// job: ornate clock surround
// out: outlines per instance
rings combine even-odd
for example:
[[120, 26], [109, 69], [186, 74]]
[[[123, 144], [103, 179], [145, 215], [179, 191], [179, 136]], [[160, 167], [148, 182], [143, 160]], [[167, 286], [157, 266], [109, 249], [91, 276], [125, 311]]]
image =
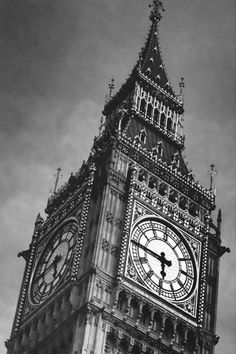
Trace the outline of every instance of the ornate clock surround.
[[49, 297], [65, 282], [69, 275], [69, 268], [71, 264], [75, 250], [76, 241], [78, 233], [78, 221], [74, 218], [69, 218], [58, 227], [44, 244], [39, 255], [31, 278], [29, 290], [29, 297], [31, 305], [35, 306], [40, 304], [46, 300]]
[[[137, 288], [148, 290], [151, 296], [155, 298], [155, 301], [159, 304], [164, 301], [172, 305], [170, 306], [178, 309], [196, 319], [198, 312], [198, 301], [200, 285], [199, 281], [200, 277], [200, 262], [202, 250], [201, 241], [181, 229], [172, 222], [171, 223], [162, 217], [159, 213], [155, 212], [136, 200], [133, 200], [133, 211], [130, 231], [129, 244], [127, 251], [127, 254], [125, 270], [125, 277], [135, 283], [139, 287]], [[156, 290], [154, 290], [155, 286], [150, 280], [152, 277], [157, 279], [156, 274], [152, 275], [153, 269], [149, 266], [151, 256], [146, 262], [144, 255], [146, 250], [144, 248], [140, 254], [143, 257], [138, 268], [136, 262], [138, 261], [134, 259], [134, 254], [132, 254], [132, 247], [136, 249], [137, 253], [138, 245], [132, 245], [132, 238], [135, 228], [138, 224], [146, 221], [147, 220], [154, 220], [162, 225], [167, 226], [169, 230], [175, 231], [178, 236], [185, 246], [189, 254], [193, 260], [193, 268], [194, 278], [190, 286], [191, 289], [188, 294], [183, 295], [179, 301], [174, 295], [169, 298], [158, 293], [158, 286], [156, 286]], [[143, 267], [141, 264], [143, 260], [147, 264]], [[171, 285], [169, 293], [174, 292]], [[146, 269], [146, 273], [142, 273], [141, 269]], [[189, 276], [185, 274], [185, 279]], [[159, 276], [159, 280], [163, 277]], [[162, 269], [159, 266], [159, 271]]]

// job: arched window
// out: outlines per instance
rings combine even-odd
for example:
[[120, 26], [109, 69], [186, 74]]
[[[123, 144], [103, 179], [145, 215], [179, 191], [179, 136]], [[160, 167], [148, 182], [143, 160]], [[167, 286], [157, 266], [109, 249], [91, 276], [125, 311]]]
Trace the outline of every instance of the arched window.
[[169, 340], [171, 340], [173, 336], [174, 332], [174, 330], [173, 321], [169, 318], [167, 318], [165, 322], [165, 326], [164, 331], [163, 333], [165, 337]]
[[113, 327], [110, 332], [107, 333], [107, 340], [109, 344], [109, 346], [113, 347], [112, 348], [116, 346], [117, 344], [118, 333], [117, 332]]
[[142, 129], [139, 134], [140, 143], [141, 142], [145, 144], [146, 142], [146, 137], [147, 135], [145, 130], [143, 129]]
[[177, 192], [175, 190], [171, 190], [169, 194], [169, 200], [173, 203], [177, 202], [178, 197], [177, 196]]
[[150, 117], [152, 116], [153, 107], [151, 103], [148, 104], [147, 112], [147, 116]]
[[151, 178], [150, 176], [149, 183], [148, 184], [149, 188], [153, 189], [157, 187], [157, 182], [156, 178], [152, 176]]
[[131, 354], [142, 354], [142, 351], [139, 345], [137, 344], [135, 344], [132, 349]]
[[165, 196], [167, 194], [168, 188], [166, 184], [165, 183], [161, 183], [159, 189], [159, 194], [162, 194], [160, 195]]
[[158, 310], [156, 313], [155, 311], [153, 325], [153, 330], [158, 333], [160, 333], [162, 329], [162, 325], [163, 325], [161, 313]]
[[161, 115], [160, 124], [161, 128], [163, 128], [164, 130], [166, 121], [166, 116], [163, 112]]
[[153, 123], [157, 125], [159, 120], [159, 111], [157, 107], [154, 111], [153, 118]]
[[189, 206], [189, 213], [193, 216], [195, 217], [198, 216], [199, 212], [198, 206], [194, 203], [192, 201]]
[[188, 206], [188, 202], [187, 198], [186, 198], [183, 196], [181, 196], [179, 200], [179, 207], [184, 210], [186, 210]]
[[184, 329], [182, 325], [180, 324], [178, 324], [176, 328], [176, 343], [180, 345], [181, 347], [184, 343]]
[[146, 108], [146, 102], [144, 98], [141, 100], [140, 109], [141, 113], [145, 114]]
[[186, 345], [190, 352], [194, 351], [196, 345], [196, 341], [194, 332], [191, 330], [189, 331], [188, 332], [187, 337], [187, 341]]
[[138, 96], [137, 99], [137, 107], [139, 107], [140, 101], [140, 96]]
[[124, 314], [125, 314], [128, 306], [128, 301], [127, 296], [125, 292], [126, 291], [121, 291], [123, 292], [120, 292], [118, 300], [118, 304], [117, 306], [119, 311], [120, 311]]
[[125, 353], [123, 354], [127, 353], [129, 346], [129, 342], [127, 338], [125, 337], [123, 337], [120, 342], [119, 347], [119, 353], [123, 353], [121, 354]]
[[157, 148], [158, 154], [161, 158], [163, 155], [163, 149], [164, 151], [163, 145], [160, 141], [157, 145]]
[[172, 119], [169, 117], [167, 121], [167, 130], [170, 130], [168, 131], [172, 130]]
[[132, 298], [131, 302], [130, 303], [130, 315], [135, 321], [138, 318], [139, 314], [139, 307], [138, 300], [136, 298]]
[[146, 179], [146, 175], [145, 171], [141, 169], [139, 172], [138, 176], [138, 180], [141, 182], [145, 181]]
[[144, 305], [142, 309], [142, 315], [141, 319], [143, 324], [147, 326], [149, 326], [151, 319], [151, 312], [148, 305]]

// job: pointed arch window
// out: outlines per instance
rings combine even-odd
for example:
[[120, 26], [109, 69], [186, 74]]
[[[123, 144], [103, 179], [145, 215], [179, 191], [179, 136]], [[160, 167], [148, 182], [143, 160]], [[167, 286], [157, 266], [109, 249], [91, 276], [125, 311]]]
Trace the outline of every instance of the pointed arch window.
[[130, 315], [135, 321], [138, 318], [139, 314], [139, 307], [138, 300], [135, 298], [134, 297], [131, 301], [130, 306]]
[[138, 174], [138, 180], [141, 182], [146, 181], [146, 175], [145, 171], [141, 169]]
[[166, 117], [165, 113], [162, 113], [161, 116], [160, 120], [160, 124], [161, 128], [163, 128], [164, 130], [166, 122]]
[[142, 354], [142, 351], [139, 345], [137, 344], [136, 343], [132, 349], [131, 354]]
[[144, 305], [142, 310], [142, 314], [141, 319], [142, 323], [147, 326], [150, 324], [151, 318], [151, 312], [148, 306], [146, 305]]
[[119, 346], [119, 353], [127, 353], [129, 346], [129, 341], [127, 337], [125, 335], [121, 340]]
[[141, 143], [145, 144], [146, 142], [147, 133], [146, 133], [145, 129], [142, 129], [139, 134], [139, 138]]
[[153, 189], [157, 187], [157, 181], [155, 177], [153, 175], [151, 178], [150, 176], [149, 183], [148, 184], [149, 188]]
[[145, 114], [146, 108], [146, 100], [143, 98], [142, 98], [140, 106], [140, 109], [141, 113]]
[[147, 116], [150, 117], [152, 116], [153, 108], [152, 104], [150, 102], [148, 105], [147, 112]]
[[159, 121], [159, 111], [157, 107], [154, 111], [153, 118], [153, 123], [157, 125]]
[[180, 345], [181, 347], [184, 343], [185, 337], [184, 329], [182, 325], [180, 324], [178, 324], [176, 328], [176, 343]]
[[174, 326], [172, 320], [169, 318], [167, 318], [165, 322], [164, 335], [168, 340], [171, 340], [174, 334]]
[[170, 116], [167, 121], [167, 130], [171, 131], [172, 129], [172, 120]]
[[123, 313], [124, 314], [125, 314], [128, 306], [128, 299], [126, 294], [125, 291], [121, 291], [123, 292], [120, 292], [118, 300], [118, 304], [117, 306], [119, 311]]
[[192, 353], [195, 349], [196, 343], [196, 338], [194, 333], [191, 329], [187, 334], [187, 341], [186, 346]]
[[164, 148], [162, 142], [159, 142], [157, 145], [157, 151], [159, 156], [162, 157], [163, 155]]
[[163, 323], [161, 314], [158, 310], [156, 313], [155, 311], [153, 325], [153, 330], [157, 332], [158, 333], [160, 333], [162, 328], [162, 323]]
[[138, 94], [137, 101], [137, 109], [139, 107], [140, 101], [140, 96]]

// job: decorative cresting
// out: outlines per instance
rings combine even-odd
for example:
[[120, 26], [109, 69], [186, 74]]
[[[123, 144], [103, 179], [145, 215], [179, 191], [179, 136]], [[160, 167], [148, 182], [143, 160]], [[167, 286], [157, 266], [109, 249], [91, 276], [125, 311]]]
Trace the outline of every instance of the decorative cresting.
[[214, 210], [215, 206], [215, 195], [210, 191], [202, 187], [199, 183], [195, 181], [193, 176], [191, 172], [185, 175], [181, 173], [178, 169], [173, 169], [173, 164], [168, 165], [161, 157], [152, 153], [152, 151], [148, 151], [145, 147], [141, 145], [137, 146], [136, 142], [131, 139], [124, 134], [120, 134], [118, 147], [123, 153], [128, 155], [133, 160], [141, 165], [147, 170], [153, 173], [156, 177], [160, 177], [163, 181], [174, 187], [177, 190], [182, 191], [183, 195], [190, 198], [201, 205], [205, 208], [209, 210]]
[[123, 274], [125, 265], [126, 255], [126, 251], [129, 238], [129, 233], [131, 221], [132, 214], [132, 210], [134, 194], [134, 187], [135, 175], [137, 171], [136, 165], [132, 164], [131, 164], [128, 171], [127, 186], [128, 192], [127, 190], [128, 196], [126, 212], [126, 216], [124, 224], [124, 228], [121, 245], [121, 249], [119, 262], [118, 269], [118, 280]]
[[29, 251], [30, 252], [28, 260], [26, 266], [24, 276], [24, 282], [22, 283], [21, 294], [20, 298], [19, 298], [16, 315], [14, 320], [14, 324], [13, 327], [14, 333], [18, 332], [18, 331], [21, 321], [23, 313], [25, 301], [27, 294], [27, 290], [29, 286], [30, 278], [32, 270], [33, 264], [34, 259], [36, 251], [36, 246], [38, 239], [39, 235], [39, 231], [42, 226], [44, 222], [43, 219], [39, 213], [36, 219], [34, 231]]
[[78, 240], [77, 247], [74, 260], [72, 272], [72, 281], [76, 283], [79, 267], [81, 254], [84, 237], [85, 233], [85, 229], [87, 221], [89, 208], [91, 197], [92, 190], [94, 182], [94, 177], [96, 169], [95, 163], [91, 163], [89, 167], [89, 171], [90, 173], [87, 184], [87, 188], [85, 196], [85, 200], [83, 204], [82, 215], [81, 213], [80, 223], [80, 227]]
[[[67, 213], [71, 211], [75, 205], [83, 195], [86, 190], [86, 181], [89, 177], [90, 173], [89, 171], [89, 167], [93, 161], [89, 158], [87, 162], [84, 161], [79, 171], [74, 174], [72, 172], [68, 181], [62, 186], [50, 195], [45, 211], [48, 215], [50, 220], [50, 218], [56, 219], [55, 215], [59, 216], [56, 218], [60, 219], [60, 213]], [[47, 225], [51, 224], [47, 220]]]

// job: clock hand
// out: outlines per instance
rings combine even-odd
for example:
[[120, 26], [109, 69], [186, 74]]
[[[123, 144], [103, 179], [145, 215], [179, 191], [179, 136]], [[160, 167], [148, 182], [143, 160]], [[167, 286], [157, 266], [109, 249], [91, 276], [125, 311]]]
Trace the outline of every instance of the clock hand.
[[[34, 281], [35, 283], [39, 281], [38, 280], [42, 277], [53, 267], [54, 267], [54, 269], [56, 268], [55, 267], [62, 257], [61, 255], [56, 255], [54, 258], [53, 262], [45, 269], [43, 273], [41, 273], [37, 278], [36, 277]], [[55, 270], [54, 271], [53, 275], [54, 277]]]
[[165, 261], [164, 263], [165, 257], [165, 253], [163, 252], [161, 252], [161, 258], [162, 256], [161, 261], [161, 267], [162, 269], [160, 273], [161, 274], [163, 279], [165, 278], [166, 274], [164, 270], [165, 270]]
[[166, 260], [164, 252], [161, 252], [161, 255], [159, 255], [151, 250], [145, 246], [141, 244], [134, 240], [132, 240], [133, 243], [147, 252], [155, 258], [159, 260], [161, 263], [161, 267], [162, 269], [160, 273], [161, 274], [163, 279], [164, 279], [166, 275], [165, 270], [165, 265], [170, 266], [172, 265], [172, 262], [167, 260]]
[[61, 255], [56, 255], [53, 261], [53, 265], [54, 269], [53, 277], [55, 278], [57, 274], [57, 269], [58, 263], [62, 257]]
[[170, 267], [173, 264], [171, 263], [173, 262], [166, 260], [164, 251], [163, 253], [162, 251], [161, 255], [159, 255], [150, 249], [145, 246], [134, 240], [131, 241], [137, 246], [141, 248], [145, 251], [147, 252], [155, 258], [159, 260], [161, 263]]

